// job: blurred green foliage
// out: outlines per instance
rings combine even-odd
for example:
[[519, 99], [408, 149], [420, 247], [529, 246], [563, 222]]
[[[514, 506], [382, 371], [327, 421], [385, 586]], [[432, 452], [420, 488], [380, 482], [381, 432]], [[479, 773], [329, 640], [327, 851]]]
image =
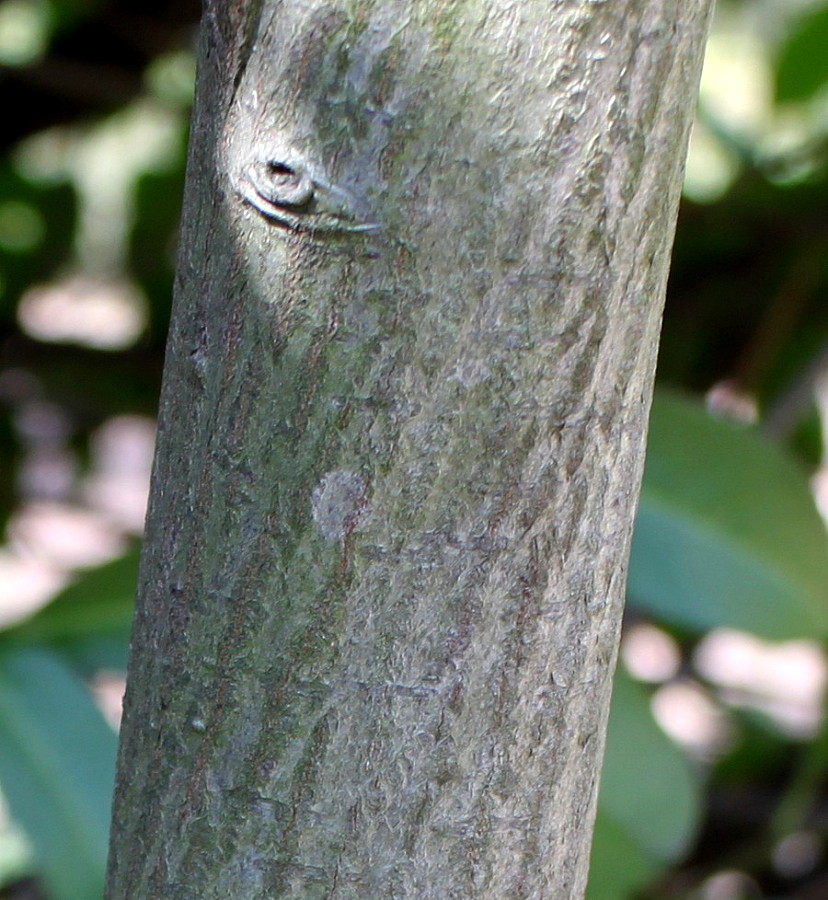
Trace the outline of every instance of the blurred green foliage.
[[[714, 897], [826, 897], [828, 810], [822, 784], [828, 760], [828, 735], [822, 730], [794, 734], [778, 716], [735, 699], [697, 663], [706, 637], [731, 628], [775, 642], [805, 638], [824, 648], [828, 623], [828, 561], [824, 529], [807, 479], [824, 465], [828, 409], [828, 167], [828, 5], [787, 0], [722, 0], [710, 44], [669, 288], [650, 447], [630, 568], [628, 633], [641, 624], [654, 625], [679, 655], [673, 671], [649, 683], [618, 667], [596, 830], [589, 900], [703, 900]], [[26, 504], [45, 499], [82, 507], [84, 478], [94, 467], [94, 442], [101, 426], [125, 415], [151, 416], [155, 409], [172, 288], [176, 228], [183, 178], [186, 120], [192, 85], [195, 0], [0, 0], [0, 100], [21, 112], [7, 122], [0, 168], [0, 462], [8, 476], [0, 486], [0, 519], [14, 545], [16, 516]], [[40, 611], [0, 629], [0, 785], [11, 819], [0, 827], [0, 896], [22, 896], [19, 879], [48, 900], [94, 900], [101, 895], [115, 740], [87, 687], [99, 672], [125, 669], [137, 559], [134, 539], [127, 554], [86, 570], [75, 564], [70, 585]], [[655, 721], [660, 692], [671, 685], [694, 690], [728, 725], [729, 738], [701, 753], [675, 743]], [[56, 488], [26, 474], [47, 442], [75, 472]], [[780, 847], [800, 835], [813, 852], [800, 866], [780, 863]], [[52, 433], [34, 425], [45, 407], [63, 425]]]

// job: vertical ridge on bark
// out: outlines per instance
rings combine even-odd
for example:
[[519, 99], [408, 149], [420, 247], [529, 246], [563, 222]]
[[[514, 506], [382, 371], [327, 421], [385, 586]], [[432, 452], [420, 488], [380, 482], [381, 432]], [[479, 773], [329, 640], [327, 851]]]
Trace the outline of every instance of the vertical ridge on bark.
[[487, 0], [253, 0], [206, 6], [180, 258], [123, 726], [107, 897], [118, 900], [534, 898], [582, 897], [668, 260], [709, 5], [678, 0], [563, 0], [549, 4]]

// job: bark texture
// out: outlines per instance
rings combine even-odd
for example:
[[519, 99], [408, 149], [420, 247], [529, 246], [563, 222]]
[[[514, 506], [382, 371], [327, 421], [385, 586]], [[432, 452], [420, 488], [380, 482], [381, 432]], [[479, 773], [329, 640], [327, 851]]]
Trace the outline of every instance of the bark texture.
[[668, 260], [709, 5], [685, 0], [211, 0], [206, 6], [179, 270], [123, 726], [107, 897], [111, 900], [445, 900], [570, 900], [583, 892]]

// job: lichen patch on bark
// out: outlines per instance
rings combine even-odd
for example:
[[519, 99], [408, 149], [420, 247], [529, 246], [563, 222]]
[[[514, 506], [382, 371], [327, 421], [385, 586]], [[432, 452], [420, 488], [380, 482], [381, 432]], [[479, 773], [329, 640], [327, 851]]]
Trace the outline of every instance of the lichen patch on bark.
[[323, 477], [313, 491], [311, 500], [313, 520], [320, 534], [327, 540], [333, 542], [343, 540], [347, 534], [357, 530], [367, 522], [370, 513], [366, 500], [367, 484], [360, 476], [347, 470], [337, 470], [328, 473]]

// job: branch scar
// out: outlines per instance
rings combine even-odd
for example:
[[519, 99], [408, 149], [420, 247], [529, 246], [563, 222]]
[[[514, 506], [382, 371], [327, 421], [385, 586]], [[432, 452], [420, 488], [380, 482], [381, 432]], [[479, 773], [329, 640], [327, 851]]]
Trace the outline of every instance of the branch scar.
[[293, 230], [323, 233], [362, 233], [375, 231], [381, 228], [378, 224], [366, 221], [359, 213], [356, 201], [346, 190], [333, 184], [298, 156], [281, 153], [270, 153], [248, 163], [236, 178], [236, 192], [242, 199], [270, 221]]

